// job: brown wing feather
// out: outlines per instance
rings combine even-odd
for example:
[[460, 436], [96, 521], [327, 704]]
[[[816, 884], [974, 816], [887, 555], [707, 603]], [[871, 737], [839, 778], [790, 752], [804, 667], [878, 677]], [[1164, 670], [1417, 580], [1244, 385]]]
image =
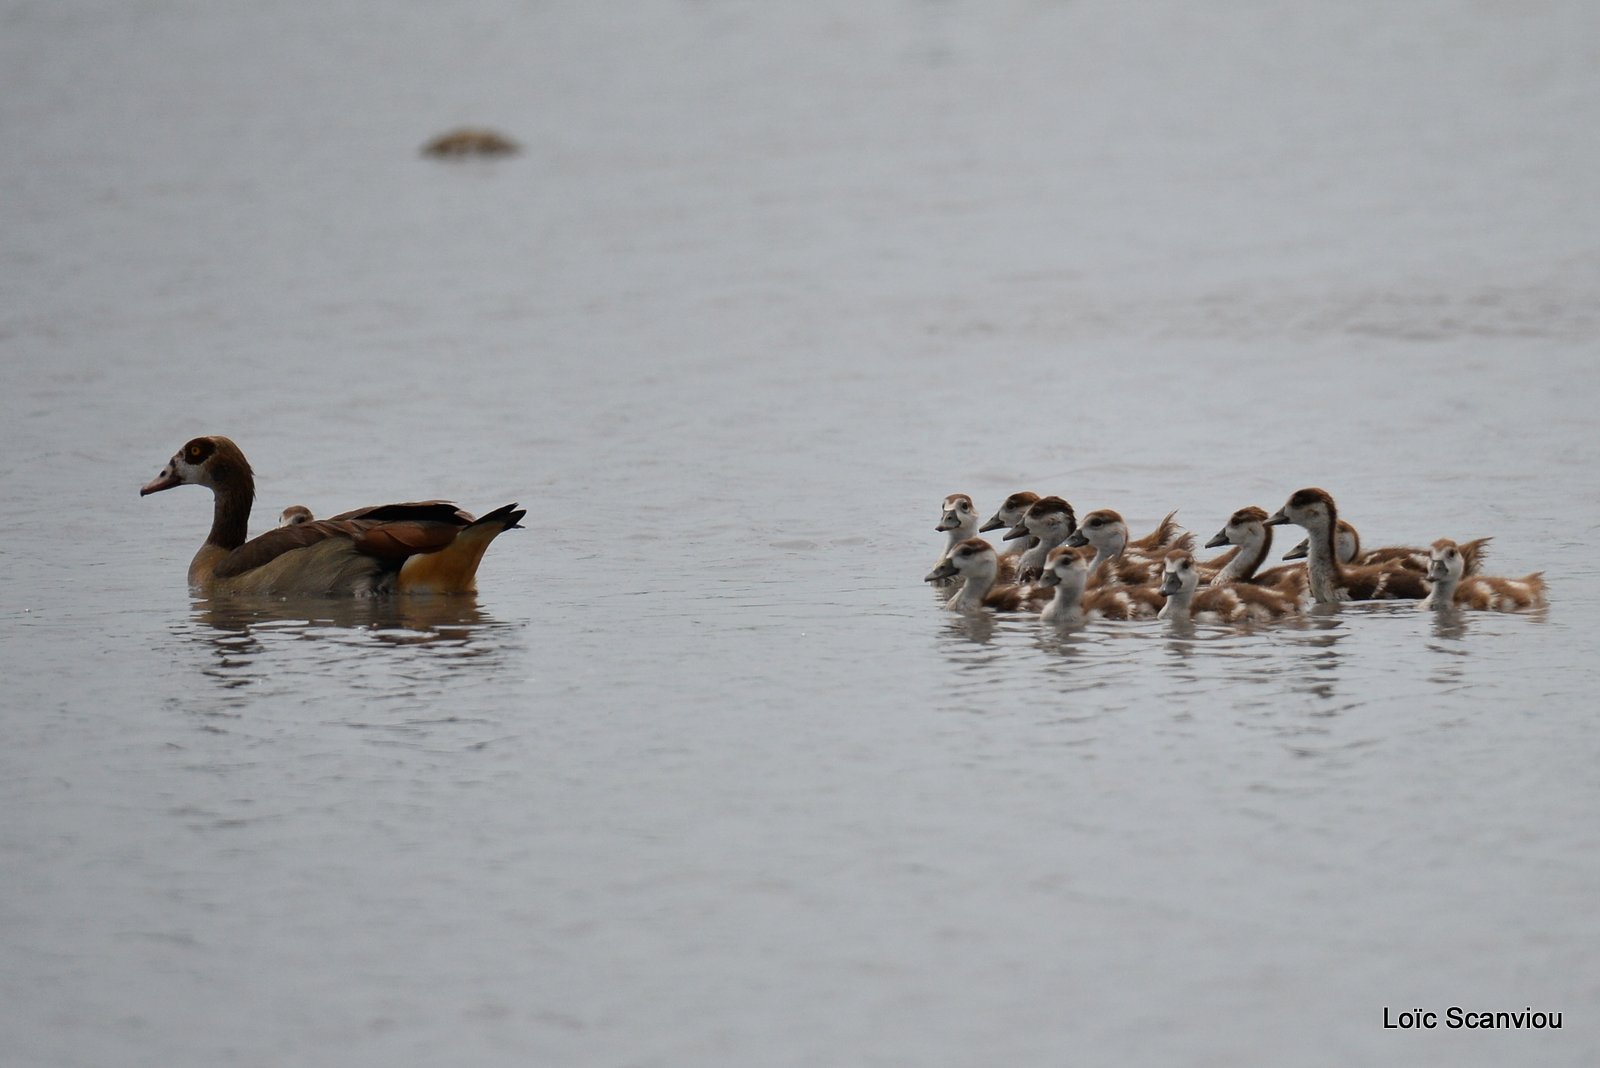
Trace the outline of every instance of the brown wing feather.
[[[433, 552], [452, 544], [464, 525], [455, 522], [413, 520], [386, 522], [370, 519], [342, 519], [334, 518], [274, 529], [250, 541], [227, 555], [213, 572], [218, 579], [235, 577], [270, 563], [285, 553], [338, 537], [350, 539], [357, 552], [391, 562], [393, 567], [414, 554]], [[378, 511], [395, 506], [382, 506]]]
[[235, 549], [219, 563], [214, 572], [216, 578], [231, 578], [263, 566], [285, 553], [312, 545], [332, 537], [352, 537], [355, 531], [354, 524], [333, 520], [320, 520], [292, 526], [275, 528]]

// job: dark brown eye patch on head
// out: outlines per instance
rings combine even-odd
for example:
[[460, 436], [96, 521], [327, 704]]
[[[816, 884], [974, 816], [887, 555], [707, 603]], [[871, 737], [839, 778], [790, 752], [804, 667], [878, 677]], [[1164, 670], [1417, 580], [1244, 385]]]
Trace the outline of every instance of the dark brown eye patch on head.
[[184, 456], [190, 463], [201, 463], [214, 451], [214, 443], [206, 438], [197, 438], [190, 441], [184, 448]]

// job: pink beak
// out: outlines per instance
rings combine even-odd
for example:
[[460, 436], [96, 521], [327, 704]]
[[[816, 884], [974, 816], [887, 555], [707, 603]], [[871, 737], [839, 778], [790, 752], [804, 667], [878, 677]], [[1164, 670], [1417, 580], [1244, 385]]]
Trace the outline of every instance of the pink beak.
[[140, 489], [140, 497], [150, 494], [169, 489], [182, 484], [182, 480], [169, 471], [164, 471]]

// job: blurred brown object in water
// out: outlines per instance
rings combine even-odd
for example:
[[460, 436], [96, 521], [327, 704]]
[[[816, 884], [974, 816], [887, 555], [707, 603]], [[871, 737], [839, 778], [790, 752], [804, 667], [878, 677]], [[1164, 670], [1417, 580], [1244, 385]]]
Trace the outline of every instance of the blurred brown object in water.
[[485, 128], [463, 127], [446, 132], [429, 141], [421, 150], [424, 155], [434, 157], [456, 157], [476, 155], [510, 155], [521, 151], [518, 144], [495, 131]]

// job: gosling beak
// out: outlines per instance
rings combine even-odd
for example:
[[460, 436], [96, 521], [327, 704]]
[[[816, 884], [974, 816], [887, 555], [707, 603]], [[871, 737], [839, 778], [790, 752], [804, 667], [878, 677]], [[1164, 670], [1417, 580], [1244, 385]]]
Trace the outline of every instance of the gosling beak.
[[1281, 508], [1265, 521], [1265, 525], [1282, 525], [1291, 522], [1285, 513], [1285, 509]]
[[1003, 541], [1008, 541], [1030, 536], [1030, 533], [1024, 525], [1019, 525], [1010, 529], [1002, 538]]
[[957, 574], [955, 566], [948, 560], [939, 564], [925, 577], [924, 582], [930, 582], [940, 580]]
[[1065, 543], [1068, 547], [1083, 547], [1089, 544], [1088, 540], [1081, 530], [1079, 530], [1070, 535]]
[[1206, 548], [1213, 548], [1229, 544], [1226, 528], [1225, 527], [1204, 544]]
[[999, 515], [992, 517], [978, 528], [980, 532], [985, 532], [996, 529], [1006, 525]]
[[1043, 572], [1038, 581], [1038, 585], [1046, 587], [1053, 587], [1059, 585], [1060, 579], [1054, 570], [1048, 570]]
[[1181, 588], [1181, 582], [1176, 574], [1170, 572], [1165, 574], [1159, 588], [1159, 592], [1164, 596], [1171, 596], [1179, 592]]

